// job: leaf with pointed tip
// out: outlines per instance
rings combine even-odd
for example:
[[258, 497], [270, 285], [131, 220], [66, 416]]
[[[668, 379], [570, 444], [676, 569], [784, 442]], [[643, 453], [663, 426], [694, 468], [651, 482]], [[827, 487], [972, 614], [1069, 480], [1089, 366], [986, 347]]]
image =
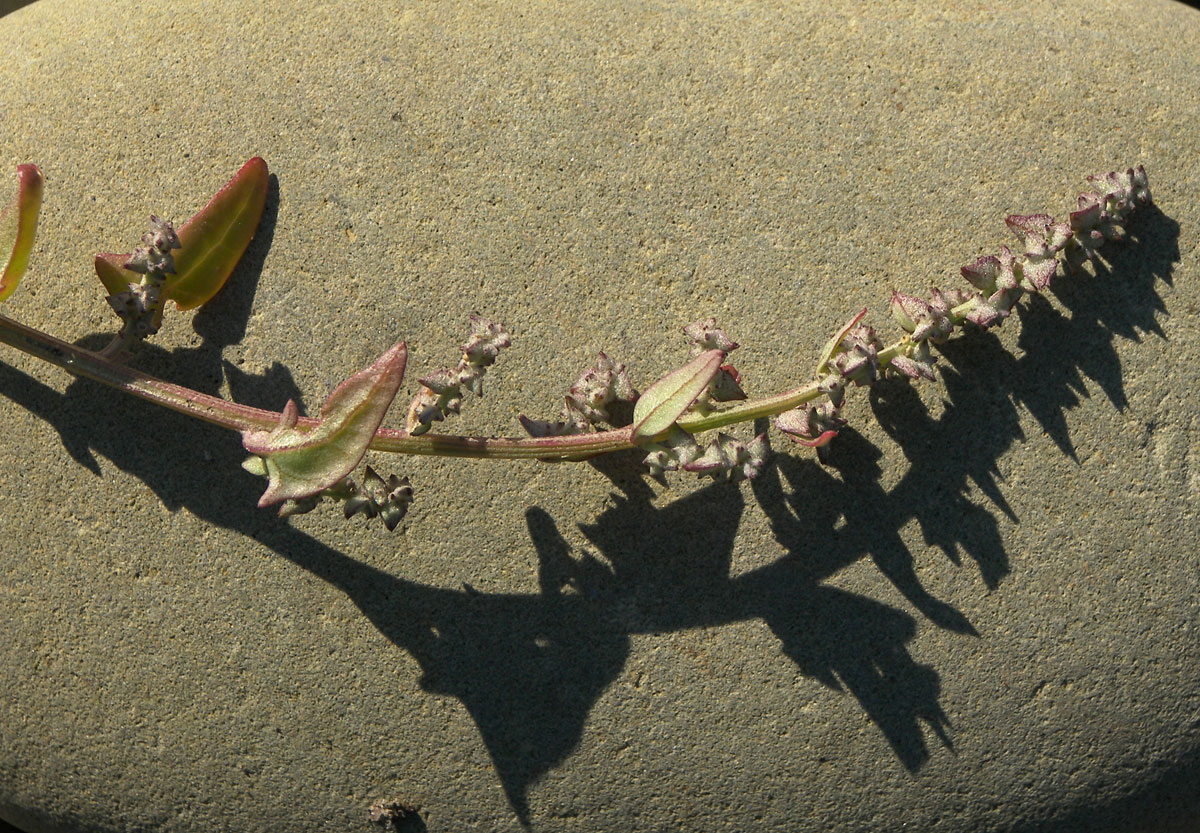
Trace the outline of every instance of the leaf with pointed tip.
[[402, 342], [389, 349], [372, 365], [347, 379], [332, 392], [322, 407], [320, 423], [307, 431], [296, 428], [296, 412], [294, 402], [284, 409], [279, 426], [271, 430], [245, 431], [242, 436], [245, 449], [263, 459], [269, 479], [268, 487], [258, 502], [259, 507], [315, 495], [346, 477], [359, 463], [394, 398], [403, 378], [407, 354], [406, 345]]
[[128, 283], [139, 283], [141, 278], [131, 271], [123, 268], [123, 264], [132, 256], [128, 254], [102, 253], [94, 256], [94, 268], [101, 282], [110, 295], [115, 295], [128, 290]]
[[[207, 205], [177, 230], [181, 247], [174, 255], [176, 273], [167, 277], [165, 295], [181, 309], [190, 309], [201, 306], [213, 297], [226, 282], [254, 235], [263, 212], [268, 189], [268, 170], [264, 159], [256, 157], [249, 160]], [[122, 267], [130, 255], [106, 253], [95, 256], [95, 268], [98, 276], [110, 294], [118, 294], [127, 290], [129, 283], [139, 283], [140, 276]]]
[[827, 342], [822, 352], [821, 357], [817, 365], [817, 375], [822, 375], [827, 371], [829, 362], [833, 358], [846, 335], [851, 331], [866, 314], [868, 308], [863, 308]]
[[661, 378], [642, 394], [634, 407], [632, 440], [647, 439], [666, 431], [695, 401], [706, 388], [720, 368], [725, 355], [724, 351], [714, 349], [702, 353], [686, 365]]
[[11, 203], [0, 212], [0, 257], [6, 258], [0, 277], [0, 301], [4, 300], [15, 290], [27, 268], [34, 240], [43, 191], [43, 180], [40, 170], [33, 164], [17, 165], [18, 175], [18, 190]]

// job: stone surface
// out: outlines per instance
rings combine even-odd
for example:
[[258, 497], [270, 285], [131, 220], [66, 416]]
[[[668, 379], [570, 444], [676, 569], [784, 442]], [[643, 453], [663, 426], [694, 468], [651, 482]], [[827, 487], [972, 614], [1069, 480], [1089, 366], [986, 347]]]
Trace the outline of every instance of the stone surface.
[[249, 156], [264, 155], [275, 175], [264, 227], [227, 291], [196, 316], [174, 313], [139, 367], [198, 388], [277, 409], [292, 395], [313, 411], [333, 384], [406, 337], [413, 378], [452, 360], [470, 311], [506, 322], [516, 341], [454, 430], [516, 433], [515, 414], [553, 415], [564, 389], [601, 348], [629, 364], [643, 387], [684, 357], [680, 325], [711, 314], [744, 346], [736, 357], [752, 394], [804, 379], [829, 332], [862, 305], [886, 332], [888, 293], [954, 283], [956, 267], [1007, 242], [1006, 212], [1067, 211], [1086, 174], [1144, 161], [1158, 202], [1098, 276], [1065, 283], [999, 332], [951, 346], [937, 386], [888, 385], [853, 402], [829, 469], [788, 450], [754, 487], [657, 486], [624, 457], [590, 467], [386, 459], [415, 482], [418, 502], [396, 535], [322, 511], [286, 523], [253, 507], [262, 484], [241, 471], [238, 439], [79, 381], [6, 348], [0, 358], [0, 691], [0, 816], [27, 830], [368, 830], [367, 807], [382, 797], [422, 807], [412, 830], [1121, 831], [1192, 829], [1200, 786], [1199, 419], [1200, 197], [1200, 14], [1168, 2], [1027, 2], [1015, 13], [981, 3], [567, 3], [197, 2], [156, 7], [124, 0], [41, 0], [0, 19], [0, 164], [37, 161], [48, 184], [33, 268], [4, 313], [92, 346], [114, 325], [89, 266], [93, 252], [129, 250], [150, 211], [185, 219]]

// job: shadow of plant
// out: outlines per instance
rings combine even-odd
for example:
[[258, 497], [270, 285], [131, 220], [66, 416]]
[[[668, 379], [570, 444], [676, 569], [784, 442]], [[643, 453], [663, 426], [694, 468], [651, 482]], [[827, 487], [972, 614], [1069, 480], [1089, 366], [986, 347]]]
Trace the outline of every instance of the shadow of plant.
[[[75, 381], [64, 395], [0, 363], [0, 392], [56, 427], [73, 457], [99, 475], [93, 451], [146, 482], [169, 508], [186, 507], [202, 520], [246, 535], [345, 592], [383, 635], [421, 664], [423, 689], [459, 699], [477, 726], [509, 801], [523, 823], [529, 820], [528, 788], [577, 748], [591, 707], [620, 673], [629, 655], [631, 636], [761, 618], [802, 675], [855, 697], [907, 770], [916, 771], [928, 758], [927, 732], [952, 749], [937, 669], [915, 662], [907, 647], [917, 631], [913, 616], [866, 597], [823, 585], [830, 576], [868, 556], [922, 616], [945, 630], [976, 636], [966, 616], [924, 589], [899, 530], [916, 518], [926, 539], [957, 562], [960, 549], [975, 562], [986, 585], [994, 589], [1011, 569], [993, 515], [966, 496], [970, 480], [1007, 516], [1017, 518], [995, 480], [997, 459], [1022, 435], [1016, 405], [1026, 406], [1068, 455], [1073, 453], [1062, 415], [1084, 395], [1083, 375], [1095, 381], [1119, 409], [1125, 402], [1113, 338], [1156, 330], [1154, 279], [1169, 279], [1178, 227], [1154, 211], [1134, 231], [1156, 245], [1128, 245], [1112, 267], [1098, 270], [1106, 292], [1063, 291], [1069, 319], [1038, 298], [1023, 315], [1025, 356], [1014, 358], [989, 334], [978, 333], [947, 345], [942, 370], [948, 401], [940, 418], [932, 418], [906, 383], [883, 383], [871, 396], [875, 416], [913, 465], [890, 492], [879, 485], [880, 451], [851, 429], [837, 439], [830, 468], [782, 454], [750, 488], [787, 555], [743, 575], [731, 575], [731, 554], [745, 498], [739, 489], [713, 485], [660, 508], [629, 454], [598, 460], [595, 465], [621, 490], [613, 506], [580, 530], [597, 552], [574, 553], [551, 516], [538, 507], [527, 509], [526, 522], [539, 558], [539, 594], [492, 594], [430, 587], [393, 576], [358, 561], [255, 508], [261, 484], [240, 471], [241, 447], [220, 429], [173, 416], [87, 381]], [[222, 348], [240, 339], [257, 275], [252, 254], [246, 276], [236, 276], [209, 309], [195, 318], [204, 344], [169, 355], [149, 347], [138, 361], [150, 370], [168, 361], [185, 383], [207, 391], [219, 388]], [[259, 378], [241, 374], [225, 363], [227, 380], [241, 401], [274, 405], [298, 393], [282, 366]], [[123, 426], [169, 422], [170, 428], [151, 443]], [[190, 461], [187, 471], [159, 466], [162, 457]], [[1121, 278], [1125, 298], [1107, 300], [1107, 290]]]
[[[755, 481], [754, 494], [769, 514], [780, 542], [796, 544], [791, 555], [737, 577], [730, 576], [730, 555], [743, 502], [738, 491], [712, 486], [658, 509], [641, 499], [622, 499], [582, 530], [603, 555], [605, 564], [585, 554], [570, 579], [582, 597], [600, 604], [626, 633], [657, 633], [761, 618], [781, 641], [782, 649], [802, 673], [834, 689], [849, 691], [878, 726], [905, 767], [913, 771], [929, 757], [917, 720], [925, 720], [948, 746], [947, 722], [937, 702], [937, 674], [913, 661], [904, 646], [915, 634], [915, 621], [906, 614], [862, 596], [820, 585], [822, 581], [863, 555], [857, 540], [843, 539], [834, 528], [839, 512], [837, 499], [846, 495], [835, 479], [817, 467], [784, 457]], [[539, 509], [528, 512], [531, 533], [544, 561], [554, 535]], [[779, 474], [799, 493], [821, 494], [818, 504], [791, 515]], [[701, 518], [720, 518], [720, 523], [701, 523]], [[819, 550], [806, 543], [816, 540], [822, 541]]]
[[33, 2], [33, 0], [0, 0], [0, 18]]

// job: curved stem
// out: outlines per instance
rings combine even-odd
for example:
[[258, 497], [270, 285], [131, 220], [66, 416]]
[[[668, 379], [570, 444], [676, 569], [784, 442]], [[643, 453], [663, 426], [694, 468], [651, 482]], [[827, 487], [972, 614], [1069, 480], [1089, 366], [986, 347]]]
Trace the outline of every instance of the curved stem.
[[[270, 430], [279, 424], [281, 413], [243, 405], [162, 380], [109, 359], [102, 353], [92, 352], [0, 315], [0, 341], [81, 377], [100, 382], [147, 401], [233, 431]], [[599, 454], [636, 447], [629, 428], [594, 433], [538, 438], [489, 437], [435, 434], [411, 435], [403, 430], [380, 428], [369, 446], [374, 450], [415, 455], [497, 459], [535, 459], [545, 461], [582, 460]], [[756, 399], [704, 415], [689, 413], [678, 420], [679, 427], [694, 434], [785, 412], [822, 396], [816, 380], [799, 388]], [[884, 348], [878, 355], [883, 368], [908, 345], [906, 337]], [[974, 304], [973, 300], [953, 309], [951, 315], [960, 321]], [[299, 419], [298, 426], [315, 426], [319, 420], [307, 417]]]
[[[102, 355], [68, 343], [0, 314], [0, 341], [76, 375], [102, 383], [142, 399], [233, 431], [269, 430], [278, 425], [281, 413], [243, 405], [177, 385], [107, 359]], [[633, 447], [629, 429], [561, 437], [533, 438], [500, 438], [426, 434], [414, 437], [403, 431], [385, 428], [378, 431], [370, 448], [395, 453], [481, 458], [566, 460], [581, 459], [601, 453]], [[314, 427], [319, 420], [302, 417], [297, 425]]]

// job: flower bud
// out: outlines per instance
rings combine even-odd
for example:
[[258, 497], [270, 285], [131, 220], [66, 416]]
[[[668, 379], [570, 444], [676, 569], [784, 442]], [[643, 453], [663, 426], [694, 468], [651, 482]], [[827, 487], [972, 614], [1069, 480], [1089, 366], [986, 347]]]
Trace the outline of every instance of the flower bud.
[[715, 318], [711, 318], [695, 322], [684, 327], [683, 332], [691, 338], [693, 342], [692, 349], [693, 357], [714, 349], [727, 353], [739, 347], [738, 343], [732, 341], [721, 329], [717, 328]]
[[769, 448], [765, 434], [758, 435], [748, 444], [744, 444], [732, 436], [721, 432], [715, 440], [707, 446], [703, 454], [681, 467], [685, 470], [708, 476], [727, 482], [735, 482], [742, 479], [753, 479], [759, 474], [769, 454]]

